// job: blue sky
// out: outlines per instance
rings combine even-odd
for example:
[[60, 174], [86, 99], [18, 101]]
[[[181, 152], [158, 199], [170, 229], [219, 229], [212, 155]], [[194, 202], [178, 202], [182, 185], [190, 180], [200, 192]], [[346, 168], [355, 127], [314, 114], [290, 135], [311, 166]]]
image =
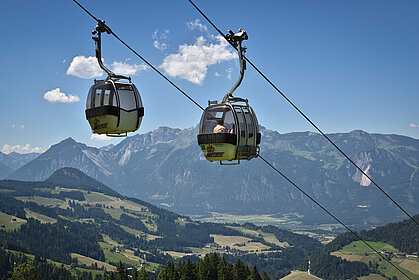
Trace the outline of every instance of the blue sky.
[[[419, 1], [341, 1], [249, 0], [211, 1], [195, 0], [196, 4], [224, 31], [242, 28], [247, 31], [250, 39], [243, 44], [248, 47], [246, 55], [254, 63], [326, 133], [347, 132], [358, 128], [371, 133], [392, 133], [405, 135], [419, 139]], [[84, 114], [86, 96], [89, 88], [100, 74], [94, 61], [94, 46], [91, 33], [96, 23], [70, 0], [16, 0], [3, 3], [0, 12], [0, 23], [2, 27], [2, 42], [0, 46], [2, 97], [0, 116], [0, 150], [6, 153], [17, 152], [44, 151], [50, 146], [69, 136], [92, 147], [118, 143], [122, 139], [102, 140], [93, 137]], [[238, 64], [234, 50], [218, 37], [215, 31], [186, 0], [120, 1], [99, 0], [79, 1], [98, 18], [105, 20], [112, 30], [202, 105], [206, 105], [208, 100], [219, 99], [231, 88], [238, 76]], [[135, 133], [144, 133], [162, 126], [185, 128], [194, 126], [199, 122], [201, 111], [141, 61], [111, 35], [104, 35], [102, 53], [105, 64], [117, 72], [130, 75], [140, 91], [145, 109], [145, 115], [141, 128]], [[312, 127], [249, 66], [244, 80], [235, 95], [247, 98], [257, 114], [260, 124], [283, 133], [297, 131], [314, 131]]]

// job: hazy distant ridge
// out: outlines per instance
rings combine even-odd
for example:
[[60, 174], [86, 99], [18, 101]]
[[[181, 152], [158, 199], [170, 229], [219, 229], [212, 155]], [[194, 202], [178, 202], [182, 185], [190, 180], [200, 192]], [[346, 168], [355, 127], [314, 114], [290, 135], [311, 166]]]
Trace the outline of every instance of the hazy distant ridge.
[[[224, 166], [208, 162], [204, 159], [196, 142], [197, 128], [192, 128], [183, 130], [163, 127], [151, 132], [128, 137], [115, 147], [100, 149], [88, 147], [69, 138], [53, 146], [47, 151], [12, 174], [10, 178], [22, 180], [44, 180], [56, 170], [63, 167], [74, 167], [125, 195], [133, 196], [157, 204], [169, 205], [173, 211], [184, 213], [201, 213], [205, 211], [232, 212], [242, 214], [292, 212], [303, 213], [308, 221], [324, 220], [328, 217], [320, 212], [311, 202], [258, 159], [243, 162], [238, 166]], [[381, 224], [404, 217], [370, 182], [333, 148], [321, 135], [310, 132], [300, 132], [283, 134], [263, 128], [261, 149], [263, 156], [323, 204], [349, 222], [371, 224]], [[419, 172], [419, 140], [403, 136], [395, 135], [370, 134], [362, 131], [353, 131], [348, 133], [337, 133], [329, 135], [356, 163], [385, 189], [395, 199], [409, 211], [413, 213], [419, 212]]]

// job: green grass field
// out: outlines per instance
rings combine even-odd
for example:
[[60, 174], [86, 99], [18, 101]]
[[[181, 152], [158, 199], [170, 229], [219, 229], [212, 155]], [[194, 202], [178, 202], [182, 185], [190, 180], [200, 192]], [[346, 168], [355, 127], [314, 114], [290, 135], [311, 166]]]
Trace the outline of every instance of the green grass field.
[[338, 224], [329, 224], [307, 225], [302, 224], [300, 220], [303, 216], [297, 213], [273, 214], [249, 215], [238, 215], [226, 213], [211, 212], [205, 215], [193, 215], [190, 217], [194, 220], [202, 222], [229, 223], [237, 223], [242, 224], [247, 222], [252, 223], [259, 226], [272, 225], [281, 227], [291, 231], [298, 231], [305, 232], [314, 230], [318, 229], [328, 231], [332, 233], [336, 231], [336, 229], [342, 229], [342, 226]]
[[0, 212], [0, 229], [2, 229], [8, 231], [12, 231], [19, 228], [22, 224], [26, 223], [26, 220], [22, 219]]
[[[361, 241], [356, 241], [349, 244], [344, 247], [343, 247], [341, 251], [346, 252], [359, 253], [364, 254], [362, 253], [368, 252], [375, 253], [368, 246]], [[393, 252], [397, 252], [397, 250], [389, 244], [380, 242], [372, 242], [368, 241], [368, 244], [376, 250], [379, 251], [383, 249]]]
[[[70, 269], [69, 270], [73, 276], [77, 276], [77, 271], [83, 272], [92, 273], [93, 279], [96, 275], [103, 274], [103, 271], [98, 270], [94, 270], [77, 267]], [[67, 265], [47, 259], [47, 262], [53, 264], [58, 267], [66, 267]], [[6, 249], [6, 251], [16, 254], [22, 254], [22, 252], [11, 250]], [[31, 259], [34, 259], [34, 255], [23, 253], [25, 256]]]
[[266, 242], [274, 244], [285, 248], [291, 246], [286, 242], [280, 242], [274, 235], [274, 234], [264, 232], [261, 230], [257, 230], [257, 231], [249, 229], [243, 228], [245, 227], [233, 226], [226, 226], [232, 229], [236, 230], [246, 235], [251, 236], [258, 237], [262, 237]]
[[50, 217], [34, 212], [31, 211], [27, 209], [25, 209], [27, 219], [28, 218], [33, 218], [40, 221], [42, 223], [55, 223], [58, 221], [55, 219]]
[[34, 202], [40, 205], [48, 207], [58, 207], [67, 202], [64, 201], [59, 199], [54, 198], [50, 198], [44, 197], [35, 196], [33, 197], [15, 197], [15, 198], [24, 202]]
[[[405, 279], [406, 277], [400, 273], [397, 269], [384, 260], [374, 252], [361, 241], [355, 241], [339, 250], [340, 251], [332, 252], [331, 254], [349, 261], [359, 261], [368, 264], [370, 262], [373, 264], [378, 263], [378, 270], [383, 273], [388, 277], [396, 276], [399, 279]], [[419, 280], [419, 260], [416, 258], [409, 259], [392, 257], [390, 262], [393, 264], [412, 279]], [[378, 242], [369, 242], [367, 243], [377, 251], [384, 250], [396, 253], [399, 252], [394, 247], [386, 243]], [[377, 275], [372, 275], [371, 278], [361, 278], [364, 279], [384, 279]]]
[[214, 242], [218, 244], [223, 247], [229, 246], [230, 248], [235, 249], [242, 251], [258, 251], [270, 249], [271, 248], [259, 242], [251, 242], [250, 243], [251, 239], [246, 237], [240, 236], [228, 236], [213, 234], [209, 235], [214, 238]]
[[88, 266], [94, 265], [96, 263], [98, 266], [98, 268], [104, 267], [107, 270], [115, 270], [116, 268], [116, 267], [104, 262], [93, 259], [92, 258], [81, 255], [80, 254], [72, 253], [70, 257], [75, 258], [79, 261], [77, 262], [84, 264]]

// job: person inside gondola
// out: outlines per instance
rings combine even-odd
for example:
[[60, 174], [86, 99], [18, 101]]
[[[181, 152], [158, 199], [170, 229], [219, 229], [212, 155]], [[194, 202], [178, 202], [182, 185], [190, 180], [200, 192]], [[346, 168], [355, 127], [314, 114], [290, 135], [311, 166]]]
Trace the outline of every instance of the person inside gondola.
[[227, 133], [227, 129], [226, 128], [223, 124], [223, 120], [222, 119], [218, 119], [220, 120], [217, 120], [217, 125], [214, 127], [213, 132], [214, 133]]

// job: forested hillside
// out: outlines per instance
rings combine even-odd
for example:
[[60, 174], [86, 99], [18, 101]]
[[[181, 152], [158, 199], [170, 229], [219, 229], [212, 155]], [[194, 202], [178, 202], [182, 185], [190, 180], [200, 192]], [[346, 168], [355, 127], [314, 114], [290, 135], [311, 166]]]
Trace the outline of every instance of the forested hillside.
[[[357, 277], [373, 273], [382, 275], [390, 278], [399, 272], [394, 271], [389, 274], [387, 270], [393, 269], [379, 256], [350, 233], [346, 233], [336, 237], [333, 241], [322, 248], [314, 252], [310, 257], [312, 273], [324, 279], [335, 279]], [[419, 247], [419, 232], [417, 224], [409, 219], [397, 223], [393, 223], [367, 231], [362, 231], [358, 234], [384, 256], [407, 274], [416, 279], [419, 278], [419, 271], [409, 267], [419, 267], [419, 261], [418, 257]], [[419, 214], [412, 218], [419, 220]], [[398, 274], [396, 275], [400, 277], [405, 277]]]
[[[303, 235], [295, 234], [272, 226], [260, 227], [250, 224], [224, 224], [195, 222], [188, 217], [182, 216], [140, 200], [122, 196], [79, 171], [72, 168], [67, 168], [57, 171], [45, 182], [26, 182], [10, 180], [0, 181], [0, 244], [3, 249], [33, 255], [76, 268], [76, 270], [87, 269], [95, 275], [102, 275], [105, 270], [111, 271], [118, 268], [122, 271], [130, 271], [145, 269], [150, 278], [156, 278], [159, 272], [168, 262], [179, 267], [189, 264], [197, 268], [199, 259], [208, 254], [215, 253], [223, 256], [217, 262], [230, 266], [239, 264], [241, 268], [255, 276], [265, 274], [277, 278], [284, 276], [292, 269], [306, 266], [308, 256], [321, 245], [318, 241]], [[4, 271], [10, 271], [10, 265], [6, 265]], [[108, 277], [119, 277], [110, 273]], [[258, 273], [246, 267], [254, 268]], [[181, 264], [176, 263], [181, 258]], [[36, 262], [33, 267], [39, 267]]]

